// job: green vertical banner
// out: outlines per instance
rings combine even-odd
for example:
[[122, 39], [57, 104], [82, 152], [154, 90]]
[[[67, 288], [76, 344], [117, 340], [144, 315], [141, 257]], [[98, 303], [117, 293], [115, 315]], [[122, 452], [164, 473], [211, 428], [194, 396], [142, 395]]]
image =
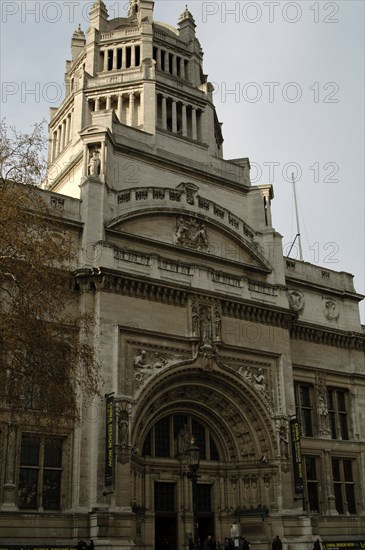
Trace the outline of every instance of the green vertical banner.
[[290, 421], [291, 445], [292, 447], [292, 457], [294, 477], [295, 493], [299, 494], [303, 493], [304, 489], [303, 480], [303, 467], [301, 449], [300, 439], [299, 424], [297, 418], [292, 418]]
[[111, 486], [113, 483], [114, 452], [114, 399], [113, 395], [107, 395], [106, 398], [106, 420], [105, 427], [106, 425], [105, 440], [105, 486]]

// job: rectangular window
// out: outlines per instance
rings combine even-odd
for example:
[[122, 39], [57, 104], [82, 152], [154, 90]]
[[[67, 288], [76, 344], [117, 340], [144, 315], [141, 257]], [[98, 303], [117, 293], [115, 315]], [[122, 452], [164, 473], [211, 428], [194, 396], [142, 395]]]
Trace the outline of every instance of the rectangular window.
[[353, 476], [353, 460], [333, 458], [332, 461], [332, 471], [334, 488], [334, 492], [336, 504], [336, 509], [339, 514], [356, 514], [355, 487]]
[[319, 499], [318, 488], [319, 488], [317, 459], [316, 457], [304, 456], [304, 470], [305, 492], [305, 497], [306, 509], [311, 512], [319, 512]]
[[59, 510], [61, 501], [62, 454], [62, 439], [58, 438], [23, 435], [21, 443], [20, 464], [18, 493], [20, 509], [37, 509], [42, 506], [44, 510]]
[[155, 512], [175, 512], [175, 483], [169, 483], [157, 482], [154, 484], [155, 492]]
[[328, 412], [331, 435], [332, 439], [338, 439], [347, 440], [349, 439], [348, 424], [347, 401], [348, 401], [347, 391], [338, 389], [327, 389]]
[[313, 420], [312, 397], [312, 387], [306, 384], [296, 383], [295, 388], [296, 412], [300, 427], [301, 433], [300, 435], [307, 437], [313, 437]]
[[170, 433], [169, 428], [170, 424], [169, 421], [169, 417], [165, 417], [158, 421], [155, 426], [155, 457], [170, 457]]
[[196, 488], [197, 508], [197, 512], [211, 512], [211, 485], [201, 484], [197, 484]]

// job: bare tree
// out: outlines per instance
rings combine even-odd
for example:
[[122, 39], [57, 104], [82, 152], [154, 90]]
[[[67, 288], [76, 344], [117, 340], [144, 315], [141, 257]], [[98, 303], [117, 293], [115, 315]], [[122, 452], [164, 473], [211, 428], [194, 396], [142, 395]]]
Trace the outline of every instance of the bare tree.
[[76, 248], [73, 243], [72, 234], [65, 220], [48, 207], [44, 199], [45, 194], [38, 187], [45, 173], [46, 166], [43, 156], [45, 142], [42, 125], [37, 125], [29, 135], [9, 129], [3, 121], [0, 126], [0, 362], [0, 406], [4, 414], [29, 415], [30, 410], [39, 418], [39, 422], [67, 416], [78, 419], [78, 395], [94, 396], [97, 392], [99, 366], [95, 347], [93, 319], [79, 313], [78, 298], [72, 286], [72, 272], [77, 266]]

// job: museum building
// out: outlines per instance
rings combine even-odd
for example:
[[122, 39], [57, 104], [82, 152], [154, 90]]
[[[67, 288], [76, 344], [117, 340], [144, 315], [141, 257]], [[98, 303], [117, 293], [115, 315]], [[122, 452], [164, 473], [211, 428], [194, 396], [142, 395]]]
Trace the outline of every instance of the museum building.
[[75, 298], [83, 312], [94, 314], [97, 324], [96, 342], [102, 362], [102, 396], [90, 403], [80, 397], [82, 424], [72, 428], [39, 433], [35, 422], [17, 426], [0, 423], [0, 545], [74, 546], [79, 539], [92, 540], [99, 550], [188, 550], [190, 539], [204, 541], [209, 534], [222, 543], [225, 537], [246, 536], [255, 550], [270, 550], [273, 537], [279, 534], [285, 550], [309, 550], [318, 537], [326, 545], [348, 542], [358, 549], [365, 540], [365, 335], [358, 306], [363, 297], [355, 291], [352, 275], [283, 256], [281, 235], [273, 228], [271, 216], [272, 185], [251, 185], [249, 158], [223, 159], [222, 132], [213, 102], [213, 88], [203, 70], [203, 50], [196, 36], [194, 19], [187, 7], [175, 27], [154, 20], [152, 0], [130, 0], [128, 17], [111, 19], [102, 0], [97, 0], [91, 9], [89, 30], [76, 29], [71, 40], [72, 59], [66, 62], [66, 97], [58, 109], [51, 109], [48, 178], [42, 192], [79, 245], [79, 262], [74, 271]]

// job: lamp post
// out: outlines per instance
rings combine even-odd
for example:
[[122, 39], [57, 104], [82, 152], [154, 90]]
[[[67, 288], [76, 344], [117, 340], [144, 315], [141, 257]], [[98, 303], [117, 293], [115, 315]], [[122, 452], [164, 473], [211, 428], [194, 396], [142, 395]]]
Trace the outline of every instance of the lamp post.
[[200, 457], [200, 450], [195, 441], [195, 437], [193, 435], [189, 445], [187, 448], [188, 463], [189, 467], [188, 477], [192, 482], [192, 494], [193, 516], [194, 546], [195, 550], [198, 550], [199, 541], [198, 540], [198, 529], [197, 506], [197, 481], [200, 476], [199, 476], [197, 472], [199, 467]]

